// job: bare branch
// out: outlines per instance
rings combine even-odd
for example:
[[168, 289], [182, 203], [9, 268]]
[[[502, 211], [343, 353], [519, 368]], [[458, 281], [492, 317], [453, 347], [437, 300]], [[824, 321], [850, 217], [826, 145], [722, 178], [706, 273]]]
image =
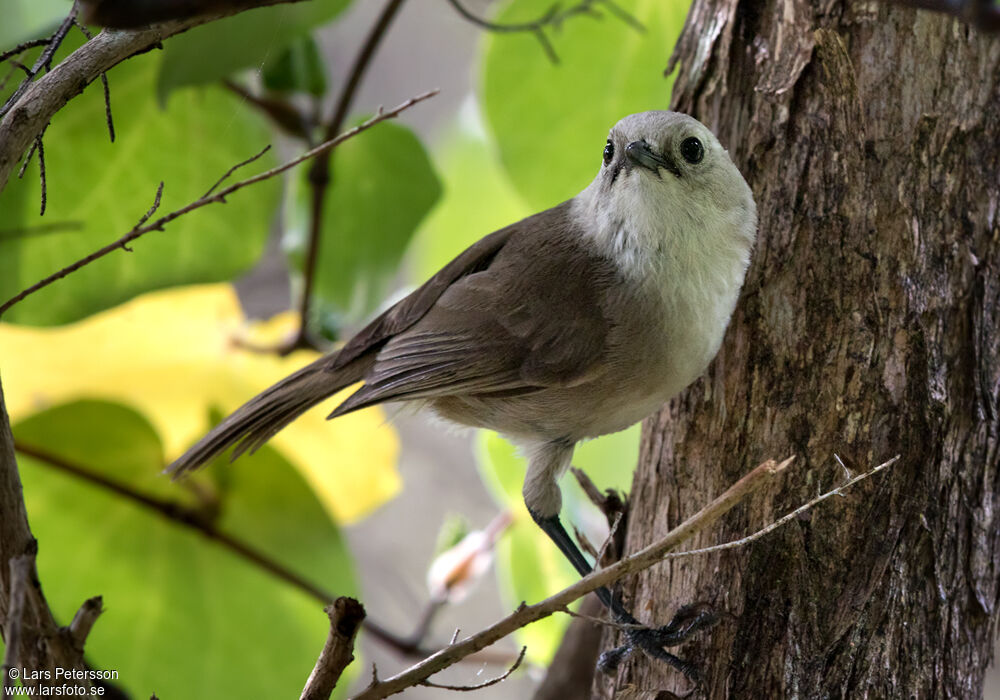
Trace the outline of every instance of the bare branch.
[[[394, 676], [374, 684], [354, 698], [354, 700], [376, 700], [388, 697], [420, 683], [467, 655], [486, 647], [522, 627], [566, 608], [570, 603], [586, 594], [669, 558], [711, 551], [711, 548], [677, 553], [670, 552], [697, 532], [707, 528], [746, 497], [783, 472], [794, 458], [790, 457], [779, 464], [771, 460], [764, 462], [738, 481], [713, 501], [654, 543], [606, 568], [592, 573], [560, 592], [535, 605], [521, 605], [515, 612], [486, 629], [461, 641], [448, 646], [429, 658]], [[864, 479], [885, 469], [895, 462], [894, 458], [812, 501], [751, 536], [719, 547], [739, 546], [770, 532], [810, 508]]]
[[0, 109], [0, 117], [6, 115], [28, 89], [35, 77], [44, 69], [50, 69], [51, 61], [75, 20], [78, 8], [75, 0], [70, 11], [47, 43], [45, 49], [36, 61], [30, 72], [23, 81]]
[[524, 645], [513, 664], [501, 675], [481, 683], [473, 685], [454, 685], [440, 684], [426, 680], [422, 681], [420, 685], [441, 689], [463, 692], [469, 692], [478, 690], [498, 684], [507, 678], [519, 667], [523, 660], [527, 649]]
[[[110, 142], [115, 142], [115, 133], [111, 105], [109, 84], [106, 71], [100, 74], [100, 78], [102, 85], [105, 105], [106, 117], [106, 122], [108, 127]], [[89, 30], [75, 18], [73, 22], [88, 41], [94, 37]]]
[[[215, 12], [183, 20], [160, 23], [134, 31], [103, 31], [65, 58], [48, 73], [19, 88], [20, 96], [15, 100], [8, 101], [0, 118], [0, 191], [5, 187], [11, 173], [23, 154], [55, 113], [101, 74], [130, 57], [160, 45], [163, 40], [196, 26], [249, 9], [242, 6], [217, 7]], [[299, 0], [252, 0], [253, 7], [294, 2]]]
[[313, 157], [322, 154], [382, 121], [392, 118], [417, 103], [438, 94], [435, 89], [412, 98], [393, 109], [376, 116], [338, 136], [321, 144], [284, 164], [233, 184], [214, 194], [202, 197], [148, 224], [143, 224], [158, 204], [162, 183], [152, 210], [130, 231], [115, 241], [95, 251], [34, 284], [0, 305], [0, 316], [28, 296], [119, 248], [128, 250], [128, 244], [151, 231], [163, 229], [165, 225], [185, 214], [213, 203], [224, 203], [229, 195], [252, 184], [272, 178]]
[[[330, 166], [330, 155], [325, 155], [314, 162], [309, 171], [308, 178], [311, 187], [310, 228], [303, 267], [303, 282], [299, 305], [299, 330], [290, 342], [279, 350], [283, 355], [296, 349], [312, 345], [308, 335], [308, 319], [310, 314], [325, 206], [326, 193], [331, 183]], [[396, 16], [404, 0], [388, 0], [354, 60], [347, 80], [338, 98], [332, 115], [325, 127], [324, 139], [328, 140], [342, 129], [362, 79], [390, 25]], [[380, 106], [377, 117], [382, 115]]]
[[77, 650], [82, 654], [86, 640], [96, 620], [104, 611], [101, 596], [94, 596], [84, 602], [75, 615], [71, 623], [67, 629]]
[[0, 63], [2, 63], [10, 58], [30, 49], [49, 44], [52, 38], [47, 37], [45, 38], [35, 39], [24, 42], [13, 48], [0, 54]]
[[366, 615], [364, 608], [356, 599], [341, 596], [331, 605], [324, 608], [330, 620], [330, 632], [323, 648], [300, 696], [300, 700], [328, 700], [345, 668], [354, 660], [353, 649], [356, 636]]
[[209, 188], [203, 196], [203, 198], [208, 197], [227, 179], [237, 170], [247, 165], [252, 163], [260, 158], [271, 149], [271, 144], [268, 144], [256, 154], [245, 160], [233, 166]]
[[228, 90], [241, 99], [248, 105], [256, 109], [266, 116], [271, 122], [281, 130], [291, 136], [310, 142], [311, 123], [309, 118], [304, 114], [289, 101], [271, 96], [257, 96], [238, 83], [228, 79], [224, 79], [221, 84]]
[[559, 60], [545, 30], [550, 28], [558, 29], [564, 21], [574, 16], [586, 14], [600, 16], [595, 6], [603, 6], [612, 14], [636, 30], [645, 32], [645, 27], [632, 15], [611, 0], [582, 0], [564, 10], [560, 10], [558, 3], [554, 4], [542, 15], [534, 20], [516, 23], [498, 23], [481, 18], [470, 11], [458, 0], [448, 0], [449, 4], [465, 19], [478, 27], [487, 31], [499, 33], [530, 33], [536, 37], [550, 61], [554, 64], [558, 64]]

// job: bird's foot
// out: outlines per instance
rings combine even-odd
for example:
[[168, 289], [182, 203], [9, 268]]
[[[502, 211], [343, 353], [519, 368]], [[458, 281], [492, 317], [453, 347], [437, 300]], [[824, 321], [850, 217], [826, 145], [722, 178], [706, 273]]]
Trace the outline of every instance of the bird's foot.
[[681, 672], [698, 685], [701, 681], [701, 674], [695, 665], [666, 651], [665, 647], [677, 646], [699, 631], [709, 628], [717, 623], [719, 618], [712, 607], [707, 602], [682, 606], [668, 624], [656, 628], [646, 627], [625, 629], [626, 641], [623, 645], [603, 652], [598, 661], [597, 669], [604, 673], [614, 673], [622, 662], [636, 650], [640, 650], [652, 657], [666, 662]]

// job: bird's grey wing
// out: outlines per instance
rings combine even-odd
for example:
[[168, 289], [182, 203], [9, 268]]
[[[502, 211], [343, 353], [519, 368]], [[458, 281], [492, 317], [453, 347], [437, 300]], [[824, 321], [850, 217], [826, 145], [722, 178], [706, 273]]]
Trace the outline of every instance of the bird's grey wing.
[[606, 346], [608, 327], [601, 310], [597, 289], [607, 288], [596, 277], [612, 274], [609, 263], [595, 256], [551, 249], [561, 243], [514, 240], [499, 254], [488, 269], [467, 276], [452, 284], [416, 324], [388, 340], [378, 353], [373, 368], [366, 374], [364, 385], [334, 412], [334, 416], [383, 401], [497, 393], [525, 393], [556, 386], [571, 386], [592, 377], [600, 369]]
[[453, 283], [465, 276], [486, 268], [523, 222], [519, 222], [484, 237], [465, 250], [421, 286], [371, 322], [348, 341], [334, 357], [329, 367], [330, 371], [338, 370], [364, 354], [379, 348], [395, 335], [409, 328], [427, 313], [439, 298]]

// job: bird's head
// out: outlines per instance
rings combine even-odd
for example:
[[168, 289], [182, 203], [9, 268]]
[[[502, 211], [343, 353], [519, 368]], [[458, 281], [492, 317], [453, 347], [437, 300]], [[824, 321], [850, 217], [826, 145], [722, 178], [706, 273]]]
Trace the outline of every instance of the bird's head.
[[751, 191], [726, 151], [708, 128], [690, 116], [670, 111], [650, 111], [626, 116], [612, 128], [603, 147], [601, 168], [591, 185], [580, 194], [579, 204], [596, 227], [599, 239], [623, 255], [649, 257], [642, 252], [663, 251], [682, 246], [713, 249], [729, 245], [733, 250], [750, 252], [756, 229], [756, 209]]

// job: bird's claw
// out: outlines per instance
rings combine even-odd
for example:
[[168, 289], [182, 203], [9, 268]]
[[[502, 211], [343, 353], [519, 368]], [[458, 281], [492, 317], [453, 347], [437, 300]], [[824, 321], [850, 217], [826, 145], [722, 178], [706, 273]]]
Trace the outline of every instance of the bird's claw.
[[695, 665], [666, 651], [665, 647], [677, 646], [699, 631], [710, 627], [718, 622], [718, 616], [709, 604], [703, 603], [682, 606], [668, 624], [655, 628], [646, 627], [629, 629], [625, 633], [627, 641], [623, 645], [603, 652], [599, 658], [597, 668], [604, 674], [614, 673], [622, 662], [638, 649], [652, 657], [666, 662], [678, 670], [698, 685], [701, 681], [701, 674]]

